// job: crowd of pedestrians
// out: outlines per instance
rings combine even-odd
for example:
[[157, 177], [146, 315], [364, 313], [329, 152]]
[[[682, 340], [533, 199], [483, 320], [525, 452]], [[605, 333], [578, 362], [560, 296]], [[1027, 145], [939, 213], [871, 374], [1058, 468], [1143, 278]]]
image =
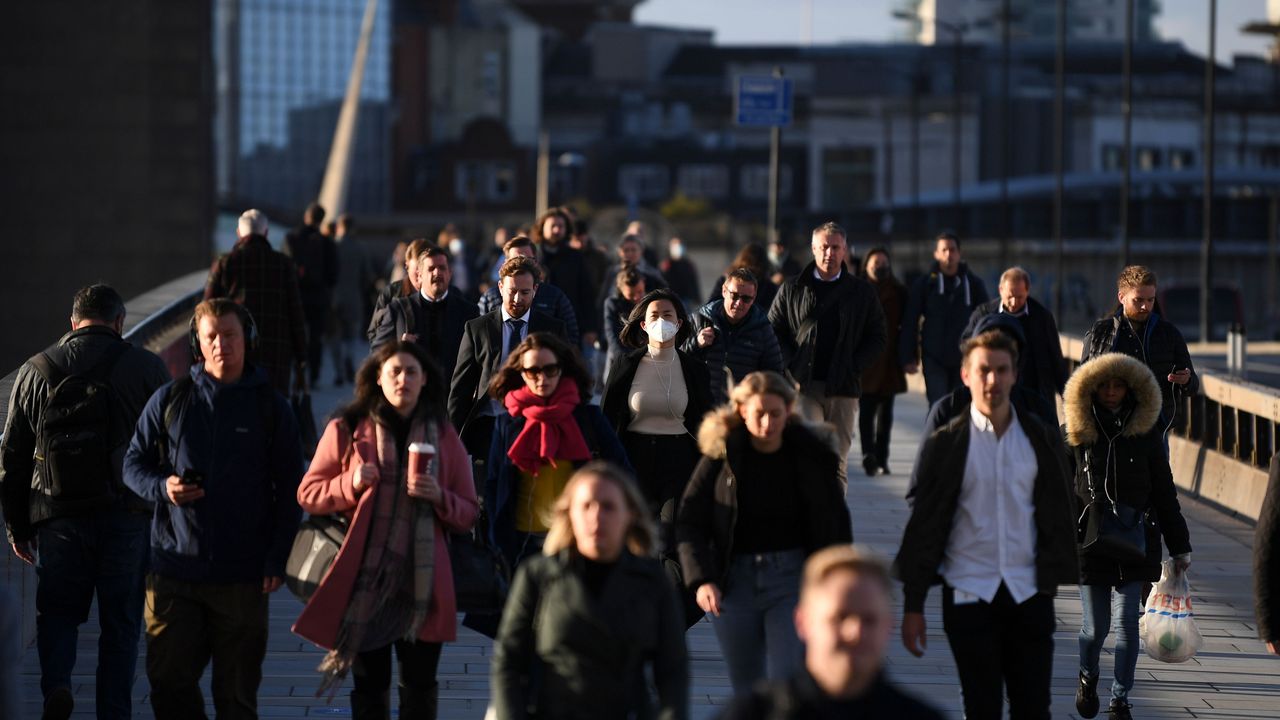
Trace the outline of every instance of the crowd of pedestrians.
[[[833, 222], [813, 230], [807, 265], [780, 244], [746, 246], [719, 278], [706, 304], [682, 240], [671, 238], [659, 263], [639, 226], [628, 227], [611, 259], [568, 208], [552, 208], [525, 230], [495, 235], [493, 256], [471, 260], [456, 230], [403, 244], [387, 273], [376, 270], [346, 215], [325, 227], [323, 208], [313, 204], [277, 253], [259, 210], [243, 213], [237, 246], [214, 264], [188, 333], [192, 365], [172, 381], [162, 360], [121, 340], [125, 305], [114, 289], [94, 284], [74, 296], [69, 334], [20, 368], [3, 437], [0, 500], [12, 549], [37, 569], [37, 640], [45, 718], [70, 716], [77, 630], [96, 596], [101, 627], [96, 704], [99, 717], [129, 717], [138, 642], [144, 628], [151, 709], [158, 718], [204, 718], [201, 677], [212, 663], [212, 702], [219, 718], [256, 718], [270, 595], [284, 585], [302, 515], [331, 517], [343, 536], [292, 631], [327, 651], [318, 669], [317, 695], [330, 697], [349, 677], [355, 718], [436, 718], [440, 650], [456, 638], [458, 614], [494, 638], [490, 710], [499, 718], [688, 717], [690, 674], [684, 631], [708, 615], [737, 695], [724, 718], [939, 717], [935, 711], [894, 687], [883, 672], [894, 578], [902, 583], [901, 641], [912, 655], [926, 653], [925, 597], [941, 584], [942, 625], [955, 661], [966, 718], [993, 718], [1049, 717], [1056, 588], [1078, 584], [1083, 607], [1076, 706], [1081, 717], [1130, 718], [1142, 584], [1158, 579], [1163, 540], [1178, 573], [1190, 566], [1191, 542], [1170, 471], [1166, 434], [1198, 381], [1179, 330], [1155, 311], [1156, 274], [1134, 265], [1118, 276], [1116, 309], [1090, 329], [1080, 368], [1069, 377], [1052, 314], [1031, 296], [1031, 274], [1015, 266], [1000, 275], [997, 298], [962, 260], [959, 237], [939, 234], [932, 266], [909, 286], [899, 280], [884, 246], [854, 258], [846, 231]], [[931, 409], [912, 475], [907, 518], [893, 567], [854, 542], [848, 503], [860, 492], [846, 465], [857, 433], [865, 475], [886, 474], [895, 396], [922, 370]], [[289, 395], [317, 383], [324, 343], [330, 344], [335, 386], [351, 383], [354, 397], [332, 416], [310, 458]], [[462, 536], [495, 553], [494, 573], [513, 572], [502, 613], [461, 606], [461, 588], [476, 568], [453, 557]], [[1259, 630], [1273, 653], [1277, 647], [1275, 539], [1259, 540]], [[1139, 550], [1123, 555], [1101, 536], [1111, 527], [1136, 529]], [[1100, 699], [1101, 650], [1114, 628], [1110, 696]], [[1258, 533], [1276, 533], [1276, 469]]]

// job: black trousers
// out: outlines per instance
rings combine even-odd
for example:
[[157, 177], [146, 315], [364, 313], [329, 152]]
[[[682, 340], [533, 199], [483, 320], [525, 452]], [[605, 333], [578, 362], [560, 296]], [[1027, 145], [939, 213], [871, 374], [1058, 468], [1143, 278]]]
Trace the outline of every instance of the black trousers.
[[359, 653], [352, 669], [354, 689], [351, 694], [353, 716], [362, 720], [384, 720], [390, 713], [389, 691], [391, 678], [391, 651], [394, 646], [399, 666], [399, 682], [400, 718], [407, 720], [435, 720], [437, 712], [438, 686], [436, 678], [442, 643], [412, 642], [401, 640], [380, 649]]
[[888, 458], [895, 396], [891, 394], [883, 396], [863, 394], [860, 399], [859, 418], [859, 430], [862, 454], [864, 458], [873, 457], [878, 466], [885, 466]]
[[1008, 695], [1011, 720], [1047, 720], [1050, 716], [1050, 697], [1055, 623], [1053, 601], [1049, 595], [1037, 594], [1021, 604], [1017, 604], [1003, 584], [991, 602], [955, 605], [953, 588], [945, 586], [943, 598], [943, 625], [957, 666], [966, 720], [1000, 720], [1003, 716], [1003, 696]]
[[653, 435], [624, 431], [620, 439], [636, 474], [637, 482], [649, 503], [659, 527], [662, 554], [675, 555], [674, 523], [677, 504], [700, 457], [696, 443], [690, 435]]

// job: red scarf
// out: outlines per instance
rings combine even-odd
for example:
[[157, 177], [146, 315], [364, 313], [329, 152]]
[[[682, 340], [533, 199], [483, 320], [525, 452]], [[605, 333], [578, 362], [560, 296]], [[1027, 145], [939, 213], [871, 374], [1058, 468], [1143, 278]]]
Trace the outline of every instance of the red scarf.
[[508, 392], [504, 399], [504, 405], [511, 416], [526, 418], [525, 425], [508, 450], [507, 455], [518, 468], [533, 474], [543, 465], [552, 464], [556, 459], [587, 460], [592, 456], [573, 414], [574, 409], [580, 402], [579, 388], [572, 378], [564, 377], [549, 398], [542, 398], [524, 387]]

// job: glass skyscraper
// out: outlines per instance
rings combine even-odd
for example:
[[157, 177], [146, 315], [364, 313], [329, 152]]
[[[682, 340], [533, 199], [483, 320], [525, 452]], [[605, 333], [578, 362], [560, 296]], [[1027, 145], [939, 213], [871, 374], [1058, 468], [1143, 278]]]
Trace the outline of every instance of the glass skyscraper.
[[[257, 206], [285, 213], [298, 212], [318, 195], [357, 44], [366, 0], [216, 0], [214, 7], [216, 86], [215, 135], [219, 197], [225, 202], [238, 206]], [[391, 0], [380, 0], [362, 87], [355, 158], [347, 210], [354, 212], [382, 212], [389, 206], [390, 118], [391, 83], [390, 75]]]

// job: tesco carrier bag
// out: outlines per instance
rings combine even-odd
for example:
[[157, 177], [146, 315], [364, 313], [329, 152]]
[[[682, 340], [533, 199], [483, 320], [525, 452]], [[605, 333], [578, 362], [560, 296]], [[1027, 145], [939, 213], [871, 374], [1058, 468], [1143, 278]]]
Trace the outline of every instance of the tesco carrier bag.
[[1158, 661], [1169, 663], [1182, 663], [1193, 657], [1203, 645], [1203, 638], [1196, 624], [1191, 604], [1189, 583], [1186, 572], [1178, 573], [1174, 571], [1174, 561], [1170, 559], [1163, 562], [1161, 579], [1153, 588], [1147, 600], [1145, 610], [1140, 620], [1139, 632], [1148, 655]]

